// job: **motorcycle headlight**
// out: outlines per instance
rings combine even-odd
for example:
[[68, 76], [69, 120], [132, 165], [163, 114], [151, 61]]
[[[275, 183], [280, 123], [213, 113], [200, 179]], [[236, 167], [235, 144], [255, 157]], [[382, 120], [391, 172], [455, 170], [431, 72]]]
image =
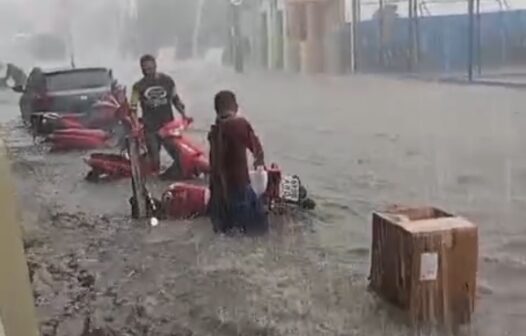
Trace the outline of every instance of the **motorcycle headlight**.
[[171, 192], [165, 192], [162, 197], [162, 201], [163, 203], [170, 202], [173, 198], [173, 196]]

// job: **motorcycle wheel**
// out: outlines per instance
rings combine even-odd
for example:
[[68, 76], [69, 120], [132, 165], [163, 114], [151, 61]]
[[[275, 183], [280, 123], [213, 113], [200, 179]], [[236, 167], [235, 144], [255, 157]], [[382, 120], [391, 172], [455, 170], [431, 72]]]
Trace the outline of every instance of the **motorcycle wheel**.
[[315, 209], [316, 205], [315, 201], [309, 198], [305, 198], [307, 199], [302, 200], [300, 204], [301, 208], [308, 210], [312, 210]]
[[307, 192], [306, 188], [302, 185], [300, 185], [299, 192], [299, 196], [300, 200], [302, 200], [306, 198], [307, 198]]
[[300, 199], [299, 204], [301, 208], [308, 210], [313, 210], [316, 206], [316, 205], [315, 201], [308, 197], [308, 193], [306, 189], [303, 185], [300, 185], [299, 193], [300, 195]]
[[100, 181], [100, 175], [97, 171], [93, 170], [92, 170], [88, 172], [85, 178], [85, 180], [89, 182], [96, 183]]

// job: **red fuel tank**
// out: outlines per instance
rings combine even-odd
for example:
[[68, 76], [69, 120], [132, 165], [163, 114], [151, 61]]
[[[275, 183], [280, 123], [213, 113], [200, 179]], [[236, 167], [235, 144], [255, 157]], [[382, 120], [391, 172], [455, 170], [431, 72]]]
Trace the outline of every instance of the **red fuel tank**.
[[162, 203], [168, 217], [173, 218], [190, 218], [206, 214], [208, 203], [210, 199], [210, 190], [205, 186], [200, 186], [187, 183], [178, 182], [171, 185], [163, 195], [162, 199]]

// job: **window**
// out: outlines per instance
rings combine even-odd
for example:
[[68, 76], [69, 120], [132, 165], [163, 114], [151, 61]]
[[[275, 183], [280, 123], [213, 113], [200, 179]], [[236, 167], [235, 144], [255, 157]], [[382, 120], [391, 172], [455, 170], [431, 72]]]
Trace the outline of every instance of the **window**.
[[46, 80], [47, 90], [52, 92], [57, 91], [88, 89], [105, 87], [109, 87], [111, 84], [111, 77], [109, 72], [104, 69], [98, 69], [94, 70], [90, 70], [72, 71], [52, 73], [46, 76]]
[[43, 90], [45, 86], [45, 79], [43, 74], [41, 70], [37, 68], [36, 68], [31, 71], [31, 72], [28, 78], [26, 86], [28, 90], [32, 90], [39, 91]]

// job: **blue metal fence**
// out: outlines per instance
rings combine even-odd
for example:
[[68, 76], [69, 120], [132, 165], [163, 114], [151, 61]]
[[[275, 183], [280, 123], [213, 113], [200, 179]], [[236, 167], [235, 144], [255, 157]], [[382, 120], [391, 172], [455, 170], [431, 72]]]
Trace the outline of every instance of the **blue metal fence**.
[[[426, 71], [444, 73], [462, 71], [466, 69], [468, 58], [468, 33], [469, 17], [466, 13], [458, 15], [428, 16], [418, 18], [418, 38], [419, 54], [418, 63], [413, 69], [417, 71]], [[526, 65], [526, 10], [516, 10], [485, 13], [480, 14], [480, 36], [475, 43], [475, 63], [481, 65], [483, 69], [521, 65]], [[378, 20], [367, 20], [359, 23], [357, 44], [358, 52], [358, 71], [407, 71], [410, 57], [410, 40], [409, 19], [398, 17], [392, 23], [390, 29], [390, 39], [381, 46], [380, 41], [380, 26]], [[383, 48], [384, 58], [379, 57]], [[346, 31], [348, 36], [350, 28], [346, 27]]]

